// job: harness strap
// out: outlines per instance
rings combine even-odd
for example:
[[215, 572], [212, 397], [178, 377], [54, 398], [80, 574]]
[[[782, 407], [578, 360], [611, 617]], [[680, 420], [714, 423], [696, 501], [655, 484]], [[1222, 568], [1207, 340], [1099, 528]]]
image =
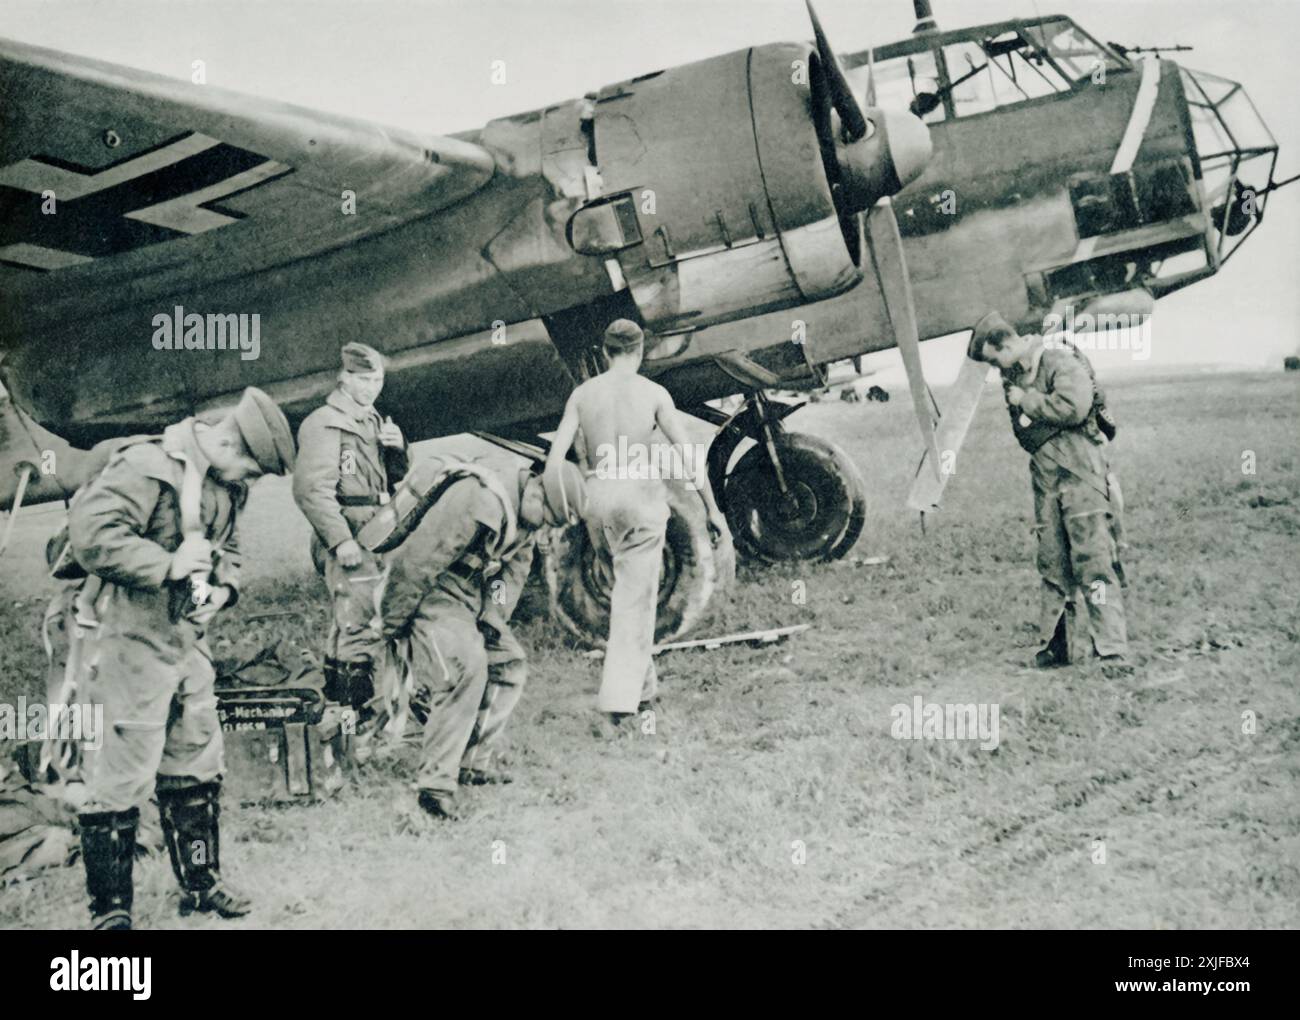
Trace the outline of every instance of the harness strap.
[[497, 498], [501, 505], [506, 527], [499, 533], [498, 538], [492, 549], [486, 550], [493, 559], [499, 559], [502, 553], [515, 542], [517, 535], [517, 518], [513, 502], [496, 474], [476, 464], [468, 462], [452, 462], [447, 470], [461, 476], [472, 476]]
[[[356, 534], [357, 541], [372, 552], [386, 552], [400, 545], [451, 485], [465, 478], [473, 478], [497, 498], [502, 510], [505, 525], [497, 533], [497, 541], [485, 551], [490, 558], [497, 558], [517, 540], [517, 518], [511, 496], [494, 473], [471, 462], [455, 460], [424, 463], [400, 484], [393, 498], [386, 507], [377, 512]], [[427, 484], [424, 480], [430, 473], [433, 479]]]
[[[183, 474], [179, 497], [182, 538], [203, 537], [203, 527], [201, 515], [202, 476], [191, 459], [180, 454], [173, 454], [183, 465]], [[207, 572], [199, 570], [190, 575], [192, 594], [196, 607], [206, 603], [210, 592]]]
[[1058, 468], [1072, 475], [1082, 481], [1101, 495], [1109, 503], [1111, 499], [1111, 494], [1106, 479], [1101, 478], [1090, 471], [1077, 469], [1066, 465], [1059, 459], [1052, 455], [1052, 443], [1061, 434], [1058, 433], [1042, 444], [1036, 452], [1040, 453]]

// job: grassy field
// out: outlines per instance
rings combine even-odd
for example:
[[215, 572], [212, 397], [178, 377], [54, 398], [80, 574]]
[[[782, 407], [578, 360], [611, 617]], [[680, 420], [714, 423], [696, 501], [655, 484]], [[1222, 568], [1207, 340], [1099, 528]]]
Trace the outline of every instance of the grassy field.
[[[470, 792], [464, 821], [438, 824], [415, 814], [409, 753], [362, 767], [335, 800], [313, 808], [226, 809], [224, 870], [257, 900], [245, 927], [976, 927], [1280, 927], [1300, 924], [1300, 391], [1296, 374], [1143, 376], [1116, 379], [1109, 387], [1122, 432], [1114, 453], [1129, 507], [1129, 623], [1138, 670], [1134, 678], [1108, 679], [1091, 666], [1039, 673], [1022, 665], [1033, 652], [1037, 596], [1026, 458], [1014, 444], [997, 391], [987, 392], [941, 514], [925, 535], [902, 504], [920, 446], [903, 392], [887, 405], [824, 403], [799, 411], [790, 425], [840, 441], [861, 466], [869, 487], [870, 520], [853, 557], [888, 555], [889, 563], [746, 568], [714, 630], [808, 622], [812, 630], [779, 647], [676, 653], [661, 658], [664, 700], [654, 732], [602, 743], [589, 730], [599, 670], [537, 616], [519, 628], [533, 659], [529, 686], [508, 735], [515, 784]], [[245, 533], [251, 567], [241, 607], [218, 627], [218, 652], [278, 635], [305, 646], [324, 621], [322, 594], [306, 557], [306, 529], [279, 479], [258, 486]], [[36, 551], [60, 517], [32, 515], [0, 579], [0, 697], [38, 693], [43, 665], [37, 632], [45, 594]], [[890, 708], [919, 694], [926, 702], [998, 705], [1001, 743], [893, 739]], [[78, 927], [87, 917], [79, 867], [0, 889], [0, 925]], [[178, 921], [167, 863], [154, 859], [137, 867], [137, 925], [231, 924]], [[282, 609], [301, 614], [247, 624], [248, 615]]]

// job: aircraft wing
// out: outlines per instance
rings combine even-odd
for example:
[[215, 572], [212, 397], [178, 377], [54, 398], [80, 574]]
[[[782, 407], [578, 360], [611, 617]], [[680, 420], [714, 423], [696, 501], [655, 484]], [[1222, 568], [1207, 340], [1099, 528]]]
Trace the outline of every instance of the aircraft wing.
[[67, 323], [126, 302], [165, 296], [198, 277], [205, 281], [256, 272], [373, 235], [459, 202], [483, 185], [495, 171], [493, 156], [475, 142], [452, 137], [426, 136], [0, 39], [0, 348], [37, 335], [44, 321]]

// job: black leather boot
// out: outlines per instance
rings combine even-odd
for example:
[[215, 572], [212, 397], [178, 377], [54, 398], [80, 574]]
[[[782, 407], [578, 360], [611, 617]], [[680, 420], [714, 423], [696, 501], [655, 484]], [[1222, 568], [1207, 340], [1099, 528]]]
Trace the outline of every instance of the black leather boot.
[[350, 705], [356, 713], [358, 726], [364, 726], [372, 720], [376, 713], [371, 703], [375, 697], [374, 678], [374, 662], [367, 660], [358, 662], [344, 663], [340, 664], [341, 669], [346, 671], [350, 693]]
[[131, 930], [131, 911], [133, 900], [133, 862], [139, 813], [137, 807], [127, 811], [84, 813], [79, 816], [83, 859], [90, 902], [91, 923], [93, 930]]
[[220, 874], [219, 849], [219, 783], [213, 782], [179, 789], [158, 789], [158, 798], [162, 825], [173, 869], [181, 888], [180, 915], [186, 916], [194, 912], [214, 912], [224, 918], [243, 916], [251, 909], [250, 901], [224, 884]]
[[336, 659], [326, 657], [323, 666], [324, 681], [322, 687], [322, 693], [327, 702], [345, 705], [351, 704], [351, 696], [349, 675], [346, 671], [349, 664]]
[[422, 789], [418, 793], [417, 802], [420, 808], [436, 819], [454, 821], [459, 820], [460, 816], [455, 794]]
[[1068, 622], [1067, 618], [1072, 614], [1068, 606], [1058, 618], [1052, 638], [1048, 644], [1037, 652], [1034, 663], [1036, 667], [1046, 669], [1061, 667], [1070, 664], [1070, 648]]

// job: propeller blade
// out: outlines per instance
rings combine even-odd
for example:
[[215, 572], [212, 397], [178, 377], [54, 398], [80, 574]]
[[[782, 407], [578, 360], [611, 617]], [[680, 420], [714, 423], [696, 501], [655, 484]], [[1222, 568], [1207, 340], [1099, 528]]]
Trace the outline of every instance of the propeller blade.
[[871, 209], [866, 218], [866, 228], [887, 313], [893, 327], [895, 340], [905, 366], [915, 411], [935, 481], [940, 481], [940, 457], [935, 434], [935, 423], [931, 411], [931, 399], [924, 377], [919, 349], [919, 331], [911, 287], [897, 222], [888, 199], [884, 199]]
[[[963, 443], [986, 383], [990, 368], [989, 364], [964, 358], [955, 385], [945, 394], [945, 408], [941, 416], [936, 442], [938, 448], [956, 455]], [[934, 472], [926, 469], [925, 460], [930, 457], [928, 451], [923, 458], [907, 500], [908, 507], [923, 513], [938, 510], [945, 486], [955, 469], [945, 471], [942, 467], [936, 480]]]
[[817, 48], [823, 71], [829, 90], [833, 108], [839, 115], [845, 141], [851, 143], [862, 139], [867, 131], [867, 120], [852, 92], [846, 76], [824, 33], [811, 1], [805, 1], [814, 32]]
[[867, 81], [866, 100], [868, 108], [877, 106], [874, 73], [874, 61], [873, 50], [867, 49]]

